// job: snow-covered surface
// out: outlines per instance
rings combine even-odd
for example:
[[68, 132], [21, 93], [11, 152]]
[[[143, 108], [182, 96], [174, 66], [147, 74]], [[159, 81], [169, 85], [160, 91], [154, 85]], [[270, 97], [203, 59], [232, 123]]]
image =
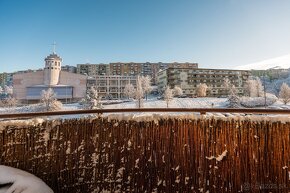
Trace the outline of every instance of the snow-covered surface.
[[[204, 97], [202, 98], [173, 98], [169, 104], [169, 108], [223, 108], [227, 107], [228, 103], [226, 98], [216, 98]], [[154, 112], [150, 113], [147, 113], [125, 113], [107, 114], [103, 114], [106, 116], [119, 118], [123, 117], [125, 119], [135, 119], [142, 120], [144, 116], [145, 118], [153, 120], [149, 117], [158, 117], [162, 118], [172, 116], [180, 118], [191, 118], [189, 116], [196, 116], [200, 113], [182, 113], [178, 112], [172, 113], [158, 113]], [[12, 108], [0, 108], [0, 114], [9, 113], [15, 113], [34, 112], [37, 105], [30, 105], [26, 106]], [[144, 108], [166, 108], [166, 101], [162, 100], [157, 100], [156, 98], [152, 98], [144, 101]], [[136, 101], [130, 101], [117, 104], [103, 105], [103, 109], [117, 109], [136, 108]], [[229, 117], [233, 118], [234, 117], [245, 116], [245, 114], [239, 113], [206, 113], [207, 117], [213, 116], [222, 118]], [[290, 105], [285, 105], [279, 100], [267, 108], [272, 109], [290, 109]], [[82, 109], [82, 105], [75, 103], [70, 104], [64, 104], [62, 110], [78, 110]], [[52, 119], [65, 118], [63, 119], [76, 118], [87, 117], [91, 115], [65, 115], [59, 116], [48, 117], [48, 119]], [[24, 122], [20, 120], [10, 120], [19, 125], [36, 124], [41, 122], [40, 119], [32, 119], [32, 123]], [[6, 121], [0, 121], [0, 130], [7, 125], [12, 124]], [[280, 119], [288, 118], [288, 115], [268, 115], [274, 117], [283, 117]], [[102, 101], [105, 102], [113, 102], [111, 101]], [[115, 102], [122, 102], [120, 101], [112, 101]]]
[[269, 59], [253, 63], [245, 65], [237, 66], [236, 69], [243, 70], [252, 70], [250, 69], [259, 70], [265, 70], [271, 68], [281, 68], [286, 69], [290, 68], [290, 54], [289, 54]]
[[[169, 103], [169, 108], [210, 108], [214, 107], [215, 108], [221, 108], [226, 107], [226, 103], [227, 99], [225, 98], [214, 98], [204, 97], [202, 98], [173, 98]], [[152, 99], [144, 100], [144, 108], [166, 108], [166, 101], [164, 100], [158, 100], [154, 98]], [[135, 102], [131, 100], [131, 102], [124, 103], [111, 105], [106, 105], [103, 107], [107, 109], [114, 108], [119, 108], [123, 109], [124, 108], [136, 108]]]
[[0, 184], [6, 184], [8, 185], [1, 188], [0, 189], [0, 193], [49, 193], [53, 193], [52, 189], [47, 186], [42, 180], [31, 174], [27, 172], [14, 168], [2, 165], [0, 165]]
[[206, 157], [206, 159], [211, 160], [215, 159], [217, 161], [222, 161], [224, 158], [224, 156], [225, 158], [228, 152], [227, 150], [226, 150], [221, 153], [223, 154], [221, 154], [216, 157], [214, 156]]

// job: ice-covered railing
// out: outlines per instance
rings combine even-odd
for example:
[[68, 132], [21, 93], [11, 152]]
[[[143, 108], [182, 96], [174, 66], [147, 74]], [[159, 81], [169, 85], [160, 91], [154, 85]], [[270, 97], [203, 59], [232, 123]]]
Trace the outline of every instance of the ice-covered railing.
[[94, 114], [117, 113], [146, 113], [150, 112], [167, 113], [177, 112], [182, 113], [198, 113], [202, 114], [213, 113], [222, 113], [222, 114], [227, 116], [227, 113], [235, 113], [244, 115], [255, 114], [283, 114], [281, 115], [289, 114], [290, 116], [290, 109], [259, 109], [245, 108], [241, 109], [227, 108], [125, 108], [123, 109], [102, 109], [84, 110], [62, 111], [40, 112], [27, 113], [5, 114], [0, 114], [0, 118], [14, 118], [37, 117], [50, 116], [67, 115], [71, 115], [90, 114]]

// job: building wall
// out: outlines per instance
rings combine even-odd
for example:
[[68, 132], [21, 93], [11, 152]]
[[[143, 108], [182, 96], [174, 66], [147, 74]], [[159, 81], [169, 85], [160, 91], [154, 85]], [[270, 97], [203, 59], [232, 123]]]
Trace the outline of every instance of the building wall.
[[39, 85], [43, 84], [44, 78], [44, 72], [42, 71], [39, 71], [35, 72], [22, 73], [14, 74], [13, 77], [13, 94], [16, 99], [21, 100], [26, 100], [26, 87], [34, 86], [35, 85]]
[[0, 85], [2, 88], [6, 85], [8, 86], [12, 85], [13, 81], [13, 73], [7, 73], [3, 72], [5, 73], [0, 73]]
[[[24, 73], [18, 74], [14, 74], [13, 79], [13, 85], [14, 85], [13, 89], [14, 93], [13, 93], [15, 98], [19, 100], [26, 100], [27, 92], [27, 87], [30, 87], [38, 85], [43, 85], [44, 79], [44, 72], [42, 71], [38, 71], [36, 72]], [[86, 92], [86, 76], [84, 75], [66, 72], [60, 72], [59, 86], [60, 85], [68, 85], [73, 87], [73, 98], [75, 99], [79, 99], [84, 97]]]
[[89, 78], [88, 81], [87, 87], [89, 88], [92, 86], [96, 86], [98, 90], [99, 95], [105, 98], [107, 98], [120, 99], [125, 98], [124, 93], [124, 89], [126, 84], [131, 83], [135, 88], [136, 86], [136, 76], [126, 76], [111, 75], [107, 76], [98, 76]]
[[61, 70], [60, 75], [60, 80], [59, 84], [62, 85], [66, 85], [73, 86], [73, 98], [78, 99], [82, 98], [85, 96], [86, 92], [86, 78], [88, 78], [84, 75], [72, 73], [66, 72], [62, 72]]
[[168, 81], [167, 83], [172, 89], [176, 85], [183, 89], [184, 94], [191, 95], [196, 95], [196, 88], [199, 84], [204, 83], [209, 87], [208, 92], [208, 96], [222, 96], [227, 94], [225, 89], [222, 84], [223, 84], [225, 78], [228, 78], [235, 86], [238, 91], [238, 94], [243, 95], [243, 87], [245, 82], [248, 78], [251, 72], [247, 71], [238, 70], [216, 69], [201, 69], [179, 68], [169, 68], [159, 73], [158, 74], [159, 79], [158, 85], [160, 90], [164, 90], [166, 83], [161, 81], [166, 76]]
[[159, 92], [163, 92], [165, 89], [168, 83], [168, 78], [167, 71], [166, 69], [158, 72], [157, 80], [157, 84]]
[[107, 64], [77, 64], [77, 73], [80, 74], [87, 74], [88, 76], [105, 75], [109, 75], [110, 73], [110, 66]]
[[77, 73], [77, 67], [68, 65], [64, 65], [66, 66], [61, 66], [61, 71], [64, 71], [72, 73]]
[[146, 62], [144, 63], [138, 63], [130, 62], [132, 63], [127, 63], [117, 62], [119, 63], [101, 64], [78, 64], [77, 67], [77, 73], [83, 74], [87, 74], [88, 76], [105, 75], [109, 75], [130, 76], [138, 76], [136, 75], [150, 76], [152, 79], [152, 83], [153, 85], [157, 85], [157, 73], [161, 70], [162, 70], [166, 69], [170, 67], [173, 68], [198, 68], [198, 63], [176, 63], [178, 62], [170, 63], [161, 63], [163, 62], [155, 63]]

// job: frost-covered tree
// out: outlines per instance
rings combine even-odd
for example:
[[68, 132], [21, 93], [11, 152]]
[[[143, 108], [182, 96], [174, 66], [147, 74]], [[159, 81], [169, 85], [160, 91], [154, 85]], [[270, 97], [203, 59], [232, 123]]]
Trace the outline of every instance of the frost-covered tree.
[[136, 103], [137, 108], [139, 108], [143, 107], [143, 101], [144, 93], [142, 85], [142, 79], [139, 75], [137, 78], [136, 85], [135, 95]]
[[229, 79], [228, 78], [224, 78], [222, 85], [223, 89], [224, 88], [226, 96], [227, 95], [231, 94], [229, 93], [230, 89], [232, 86], [232, 85]]
[[261, 78], [256, 78], [256, 87], [257, 97], [262, 97], [263, 96], [264, 88], [260, 79]]
[[229, 94], [228, 98], [229, 106], [227, 107], [232, 108], [239, 108], [240, 106], [240, 99], [237, 95], [237, 90], [234, 85], [231, 85], [231, 87], [229, 89], [230, 96]]
[[102, 108], [102, 106], [100, 102], [100, 96], [99, 96], [97, 88], [94, 86], [93, 86], [88, 89], [86, 94], [85, 99], [84, 105], [86, 109], [97, 109]]
[[172, 89], [169, 88], [169, 86], [167, 86], [164, 92], [164, 100], [166, 101], [167, 107], [168, 108], [169, 107], [169, 103], [172, 99], [173, 97], [173, 93]]
[[62, 103], [56, 99], [56, 95], [54, 91], [52, 91], [54, 90], [50, 88], [46, 90], [42, 90], [41, 97], [41, 101], [44, 106], [44, 110], [47, 111], [61, 110], [62, 108]]
[[17, 99], [16, 99], [13, 97], [7, 97], [9, 98], [5, 99], [6, 106], [10, 108], [15, 107], [17, 104], [18, 103]]
[[289, 86], [285, 83], [283, 83], [280, 90], [279, 94], [279, 98], [283, 101], [284, 104], [286, 104], [290, 102], [290, 90]]
[[175, 86], [173, 90], [174, 97], [175, 96], [179, 96], [183, 94], [183, 90], [178, 86]]
[[206, 84], [205, 83], [201, 83], [197, 86], [196, 91], [196, 93], [198, 97], [205, 97], [206, 95], [207, 88], [208, 88]]
[[4, 88], [4, 94], [5, 92], [8, 96], [12, 96], [13, 94], [13, 88], [14, 87], [5, 85]]
[[16, 106], [18, 102], [17, 99], [14, 98], [10, 96], [9, 97], [4, 99], [0, 100], [0, 107], [6, 107], [11, 108]]
[[238, 90], [236, 89], [235, 85], [231, 85], [231, 87], [229, 89], [229, 94], [232, 95], [237, 95], [238, 94]]
[[144, 92], [145, 92], [146, 101], [147, 99], [148, 92], [149, 94], [152, 90], [151, 83], [151, 77], [149, 76], [141, 76], [142, 87]]
[[263, 96], [263, 86], [259, 78], [255, 79], [251, 79], [247, 80], [244, 86], [244, 88], [245, 94], [246, 94], [250, 97], [259, 97]]
[[130, 83], [129, 83], [125, 85], [124, 90], [124, 95], [128, 97], [128, 99], [133, 98], [135, 94], [135, 90], [134, 86]]
[[0, 85], [0, 94], [4, 93], [3, 92], [3, 89]]

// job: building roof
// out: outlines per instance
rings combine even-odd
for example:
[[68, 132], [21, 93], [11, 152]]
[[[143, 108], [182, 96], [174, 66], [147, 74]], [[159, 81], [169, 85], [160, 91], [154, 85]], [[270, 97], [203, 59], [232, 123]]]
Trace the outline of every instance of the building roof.
[[62, 58], [55, 53], [53, 53], [51, 54], [45, 58], [45, 60], [49, 60], [53, 59], [62, 60]]

